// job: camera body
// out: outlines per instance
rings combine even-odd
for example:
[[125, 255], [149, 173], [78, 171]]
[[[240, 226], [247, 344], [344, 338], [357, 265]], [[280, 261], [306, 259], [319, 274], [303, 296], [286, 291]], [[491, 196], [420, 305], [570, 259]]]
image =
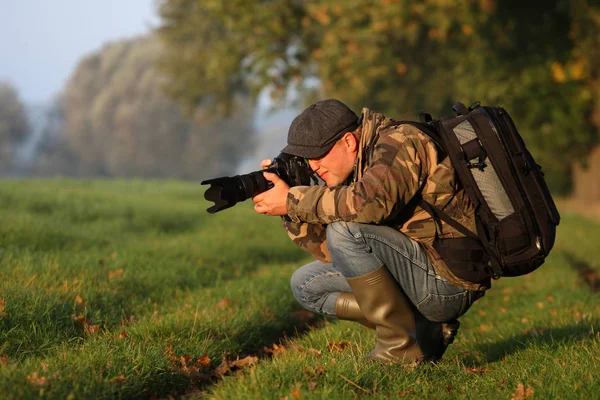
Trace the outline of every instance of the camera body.
[[208, 184], [210, 186], [204, 194], [205, 199], [214, 203], [214, 205], [206, 210], [211, 214], [232, 207], [237, 203], [253, 197], [273, 187], [273, 184], [263, 176], [263, 172], [269, 172], [274, 173], [287, 183], [290, 187], [295, 186], [305, 186], [317, 181], [315, 176], [305, 159], [285, 153], [281, 153], [273, 159], [272, 164], [266, 169], [232, 177], [224, 177], [207, 180], [201, 182], [202, 185]]

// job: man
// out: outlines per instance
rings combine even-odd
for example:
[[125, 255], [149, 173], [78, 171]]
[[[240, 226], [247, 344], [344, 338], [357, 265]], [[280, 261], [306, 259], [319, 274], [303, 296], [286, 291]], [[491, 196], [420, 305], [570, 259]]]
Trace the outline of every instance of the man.
[[[490, 287], [490, 279], [477, 283], [457, 278], [432, 247], [435, 236], [460, 237], [464, 235], [442, 221], [436, 221], [418, 205], [421, 198], [475, 232], [474, 208], [457, 181], [450, 160], [442, 155], [432, 140], [413, 125], [396, 122], [364, 107], [360, 118], [339, 100], [331, 99], [315, 103], [303, 111], [291, 124], [288, 135], [288, 145], [281, 151], [307, 159], [312, 170], [325, 182], [326, 186], [299, 186], [291, 188], [275, 174], [263, 173], [274, 184], [273, 188], [254, 197], [255, 211], [262, 214], [283, 216], [285, 229], [295, 243], [312, 254], [317, 260], [298, 269], [291, 278], [292, 290], [297, 300], [307, 309], [338, 319], [351, 320], [376, 329], [377, 345], [365, 358], [402, 363], [439, 360], [458, 329], [458, 318]], [[262, 162], [263, 169], [268, 165], [269, 159]]]

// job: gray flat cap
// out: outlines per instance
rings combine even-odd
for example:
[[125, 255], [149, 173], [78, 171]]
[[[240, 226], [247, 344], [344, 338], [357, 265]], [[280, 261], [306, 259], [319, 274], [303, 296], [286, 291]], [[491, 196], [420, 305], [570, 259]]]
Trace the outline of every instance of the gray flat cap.
[[343, 136], [346, 132], [353, 131], [358, 127], [358, 118], [356, 114], [341, 101], [334, 99], [327, 99], [316, 103], [310, 106], [294, 119], [289, 129], [287, 142], [289, 143], [281, 152], [309, 159], [315, 159], [324, 156], [333, 146], [337, 140]]

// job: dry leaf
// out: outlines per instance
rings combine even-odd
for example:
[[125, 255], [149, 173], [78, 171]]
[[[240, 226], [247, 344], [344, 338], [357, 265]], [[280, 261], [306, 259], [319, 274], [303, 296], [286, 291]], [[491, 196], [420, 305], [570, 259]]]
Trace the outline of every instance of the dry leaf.
[[506, 313], [507, 310], [505, 309], [507, 308], [501, 307], [500, 306], [499, 311], [502, 313]]
[[116, 377], [109, 380], [108, 382], [112, 384], [118, 383], [117, 384], [123, 383], [126, 379], [124, 375], [120, 375]]
[[258, 361], [258, 357], [254, 356], [248, 356], [240, 360], [239, 358], [229, 364], [231, 368], [242, 368], [246, 366], [249, 366], [256, 363]]
[[525, 388], [523, 384], [519, 383], [517, 387], [515, 392], [513, 394], [511, 400], [525, 400], [533, 396], [534, 391], [531, 387], [527, 387]]
[[537, 305], [538, 308], [540, 309], [544, 308], [544, 304], [542, 302], [538, 302]]
[[484, 316], [486, 315], [486, 312], [484, 310], [480, 310], [479, 313], [479, 315]]
[[317, 386], [317, 382], [311, 381], [309, 383], [308, 381], [308, 386], [309, 390], [313, 391], [315, 390]]
[[28, 375], [27, 378], [33, 385], [38, 386], [47, 386], [49, 383], [48, 379], [44, 376], [38, 376], [38, 374], [36, 370], [32, 375]]
[[76, 304], [79, 306], [84, 307], [86, 304], [81, 296], [77, 295], [75, 299]]
[[491, 331], [491, 326], [489, 325], [481, 324], [480, 327], [480, 331], [485, 332], [489, 331], [490, 329]]
[[97, 332], [100, 326], [99, 324], [94, 325], [90, 325], [86, 323], [84, 325], [84, 330], [89, 334], [93, 334]]
[[522, 323], [524, 324], [528, 322], [528, 319], [526, 317], [522, 317], [521, 320]]
[[309, 354], [310, 353], [314, 353], [318, 355], [321, 355], [322, 354], [321, 350], [318, 350], [311, 347], [311, 348], [308, 349]]
[[232, 305], [232, 301], [227, 297], [223, 299], [218, 303], [216, 305], [217, 308], [224, 308], [229, 307]]
[[84, 314], [81, 313], [77, 315], [73, 314], [72, 317], [74, 321], [78, 323], [85, 324], [86, 319], [84, 315]]
[[120, 278], [123, 274], [124, 271], [123, 268], [120, 268], [114, 271], [109, 271], [108, 274], [108, 278], [111, 279], [116, 278]]
[[2, 367], [4, 365], [8, 365], [8, 356], [0, 356], [0, 367]]
[[263, 347], [262, 351], [266, 354], [274, 355], [278, 355], [282, 353], [287, 353], [288, 351], [286, 347], [282, 345], [274, 344], [273, 343], [272, 348], [271, 348], [264, 346]]
[[198, 359], [197, 364], [202, 367], [209, 367], [210, 365], [210, 359], [208, 355], [206, 354], [204, 354]]
[[478, 374], [482, 376], [491, 371], [488, 369], [469, 368], [468, 367], [465, 371], [468, 373], [473, 373]]
[[301, 395], [299, 391], [296, 387], [293, 387], [291, 390], [292, 396], [296, 399], [301, 399]]
[[325, 371], [325, 369], [321, 366], [316, 366], [313, 372], [308, 369], [305, 369], [305, 374], [311, 378], [314, 378], [324, 373]]
[[121, 331], [119, 335], [119, 339], [121, 339], [128, 338], [129, 336], [127, 332], [125, 331]]
[[349, 344], [348, 340], [336, 343], [337, 342], [329, 342], [328, 344], [328, 348], [330, 352], [339, 351], [343, 351]]
[[5, 300], [4, 298], [0, 298], [0, 317], [6, 317], [8, 315], [5, 311]]
[[552, 303], [550, 302], [554, 302], [554, 298], [551, 294], [547, 294], [546, 299], [546, 301]]

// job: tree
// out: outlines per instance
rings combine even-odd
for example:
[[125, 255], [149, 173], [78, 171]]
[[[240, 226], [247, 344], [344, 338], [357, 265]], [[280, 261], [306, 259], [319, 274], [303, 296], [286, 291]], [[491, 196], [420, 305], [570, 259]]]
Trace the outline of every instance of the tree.
[[45, 145], [44, 162], [53, 164], [63, 172], [65, 165], [55, 164], [59, 160], [70, 160], [67, 164], [73, 166], [75, 175], [87, 176], [152, 177], [174, 177], [186, 179], [202, 179], [231, 173], [252, 147], [252, 108], [240, 95], [232, 102], [237, 112], [229, 118], [216, 120], [207, 117], [207, 107], [203, 104], [188, 108], [191, 112], [186, 115], [179, 106], [163, 94], [163, 88], [170, 86], [170, 80], [154, 67], [155, 61], [162, 51], [162, 44], [151, 36], [109, 44], [83, 59], [68, 82], [56, 111], [61, 116], [63, 133], [58, 140], [49, 135]]
[[[586, 0], [521, 1], [469, 0], [458, 2], [443, 0], [350, 0], [342, 2], [307, 0], [265, 0], [222, 2], [218, 0], [161, 0], [159, 9], [163, 21], [159, 31], [167, 46], [161, 66], [174, 81], [171, 97], [191, 107], [200, 98], [211, 96], [226, 110], [228, 101], [241, 86], [254, 95], [266, 88], [279, 100], [290, 90], [299, 92], [303, 101], [312, 101], [316, 97], [338, 97], [355, 109], [366, 106], [398, 119], [413, 118], [423, 109], [437, 115], [446, 115], [454, 101], [477, 101], [502, 105], [513, 115], [522, 134], [534, 154], [546, 168], [555, 187], [565, 189], [572, 163], [582, 158], [598, 137], [591, 112], [599, 97], [590, 95], [591, 79], [577, 73], [577, 65], [592, 67], [589, 51], [598, 38], [597, 7]], [[306, 82], [320, 81], [319, 92], [315, 94]], [[565, 79], [560, 78], [561, 69], [570, 71]], [[564, 163], [553, 162], [558, 156]]]
[[0, 82], [0, 172], [5, 173], [9, 171], [12, 165], [13, 156], [17, 146], [25, 141], [30, 132], [30, 129], [24, 107], [18, 96], [17, 92], [12, 85], [7, 82]]

